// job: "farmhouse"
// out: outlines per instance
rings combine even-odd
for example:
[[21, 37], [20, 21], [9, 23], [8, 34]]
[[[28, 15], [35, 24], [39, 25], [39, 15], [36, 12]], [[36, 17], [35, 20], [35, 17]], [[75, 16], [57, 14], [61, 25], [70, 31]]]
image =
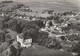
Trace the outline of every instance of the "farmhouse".
[[31, 46], [32, 42], [32, 38], [28, 39], [23, 40], [25, 39], [23, 38], [19, 35], [17, 35], [17, 41], [21, 43], [21, 47], [26, 47], [27, 48]]

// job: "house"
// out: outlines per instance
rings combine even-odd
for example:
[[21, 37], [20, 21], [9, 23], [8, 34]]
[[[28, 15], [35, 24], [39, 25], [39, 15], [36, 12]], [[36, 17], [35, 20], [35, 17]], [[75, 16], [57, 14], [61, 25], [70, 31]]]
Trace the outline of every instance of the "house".
[[26, 47], [27, 48], [31, 46], [32, 42], [32, 38], [28, 39], [23, 40], [25, 39], [23, 38], [19, 35], [17, 35], [17, 41], [20, 42], [21, 46], [22, 47]]

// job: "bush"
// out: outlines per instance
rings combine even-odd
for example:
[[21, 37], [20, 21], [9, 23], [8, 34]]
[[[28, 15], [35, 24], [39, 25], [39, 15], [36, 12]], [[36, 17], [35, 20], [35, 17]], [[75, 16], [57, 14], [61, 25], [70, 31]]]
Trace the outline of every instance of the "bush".
[[24, 40], [27, 39], [32, 38], [34, 43], [35, 41], [36, 43], [38, 32], [36, 29], [31, 28], [29, 29], [28, 29], [24, 32], [23, 33]]
[[5, 42], [5, 33], [6, 32], [2, 31], [0, 33], [0, 42]]
[[37, 41], [40, 45], [45, 45], [46, 41], [46, 39], [47, 39], [49, 34], [46, 32], [41, 31], [40, 33], [39, 31], [39, 33]]
[[71, 52], [73, 52], [80, 53], [80, 40], [79, 43], [74, 45], [75, 46], [72, 46], [71, 50], [70, 48]]

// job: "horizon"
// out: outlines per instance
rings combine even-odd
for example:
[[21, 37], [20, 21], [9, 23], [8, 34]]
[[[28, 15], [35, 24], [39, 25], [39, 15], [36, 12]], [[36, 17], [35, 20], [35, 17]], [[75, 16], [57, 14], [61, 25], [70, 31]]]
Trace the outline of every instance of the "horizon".
[[[44, 6], [51, 8], [52, 8], [55, 9], [53, 8], [59, 9], [63, 8], [65, 10], [72, 9], [78, 11], [79, 10], [80, 12], [79, 8], [80, 10], [80, 6], [78, 5], [80, 5], [80, 1], [78, 0], [12, 0], [12, 1], [25, 4], [26, 5], [30, 5], [34, 7], [35, 6], [39, 6], [37, 7], [41, 6], [46, 7]], [[1, 1], [5, 1], [5, 0], [0, 0]], [[11, 0], [7, 0], [6, 1], [10, 1]]]

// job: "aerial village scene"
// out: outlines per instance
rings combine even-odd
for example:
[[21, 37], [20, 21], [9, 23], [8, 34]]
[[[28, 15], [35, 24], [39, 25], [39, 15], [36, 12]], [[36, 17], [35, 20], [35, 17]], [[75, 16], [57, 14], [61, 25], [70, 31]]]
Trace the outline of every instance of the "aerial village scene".
[[[32, 1], [26, 0], [19, 0], [17, 1], [19, 2], [15, 2], [18, 0], [3, 0], [2, 1], [0, 0], [0, 56], [80, 56], [80, 15], [79, 11], [80, 12], [79, 8], [75, 5], [68, 3], [68, 1], [72, 1], [73, 3], [73, 0], [68, 0], [67, 2], [63, 0], [50, 0], [50, 2], [49, 4], [49, 0], [44, 0], [46, 1], [40, 0], [41, 1], [35, 0], [30, 0]], [[56, 1], [58, 2], [53, 2]], [[74, 1], [75, 3], [75, 0]], [[29, 2], [26, 2], [27, 1]]]

